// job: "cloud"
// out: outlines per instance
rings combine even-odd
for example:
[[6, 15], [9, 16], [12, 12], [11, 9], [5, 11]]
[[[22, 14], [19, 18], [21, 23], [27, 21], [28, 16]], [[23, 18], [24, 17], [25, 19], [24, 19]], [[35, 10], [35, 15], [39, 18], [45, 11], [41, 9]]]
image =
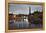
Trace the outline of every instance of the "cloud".
[[42, 11], [42, 6], [40, 5], [33, 5], [21, 4], [9, 4], [9, 12], [12, 12], [16, 14], [29, 14], [29, 5], [31, 8], [31, 13], [32, 13], [36, 10]]

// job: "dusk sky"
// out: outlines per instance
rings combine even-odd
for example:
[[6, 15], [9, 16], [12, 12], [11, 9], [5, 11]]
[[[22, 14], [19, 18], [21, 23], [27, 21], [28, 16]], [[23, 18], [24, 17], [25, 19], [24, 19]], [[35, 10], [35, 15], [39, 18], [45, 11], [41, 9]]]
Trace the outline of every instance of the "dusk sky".
[[10, 4], [9, 9], [9, 13], [20, 14], [29, 14], [29, 7], [31, 8], [31, 12], [32, 14], [35, 10], [39, 10], [41, 13], [42, 9], [42, 6], [40, 5], [34, 5], [22, 4]]

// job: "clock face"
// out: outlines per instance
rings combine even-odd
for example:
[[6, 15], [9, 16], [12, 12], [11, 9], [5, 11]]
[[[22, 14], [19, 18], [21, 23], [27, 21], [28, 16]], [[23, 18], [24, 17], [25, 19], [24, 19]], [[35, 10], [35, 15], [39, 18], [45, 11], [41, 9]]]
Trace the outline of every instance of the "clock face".
[[[8, 8], [9, 14], [8, 13], [9, 18], [7, 19], [9, 19], [8, 24], [8, 29], [10, 30], [23, 29], [31, 29], [38, 28], [42, 28], [43, 26], [43, 21], [42, 23], [43, 16], [42, 18], [43, 13], [41, 12], [43, 12], [42, 8], [43, 10], [42, 5], [33, 5], [29, 4], [31, 5], [27, 4], [8, 4]], [[40, 15], [41, 15], [41, 16], [40, 17]]]

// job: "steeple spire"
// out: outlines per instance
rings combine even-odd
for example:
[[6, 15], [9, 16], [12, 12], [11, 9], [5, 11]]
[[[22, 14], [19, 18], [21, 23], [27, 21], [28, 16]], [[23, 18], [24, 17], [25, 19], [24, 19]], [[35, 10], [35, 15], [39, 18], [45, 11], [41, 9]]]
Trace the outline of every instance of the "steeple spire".
[[29, 6], [29, 14], [31, 14], [31, 8]]

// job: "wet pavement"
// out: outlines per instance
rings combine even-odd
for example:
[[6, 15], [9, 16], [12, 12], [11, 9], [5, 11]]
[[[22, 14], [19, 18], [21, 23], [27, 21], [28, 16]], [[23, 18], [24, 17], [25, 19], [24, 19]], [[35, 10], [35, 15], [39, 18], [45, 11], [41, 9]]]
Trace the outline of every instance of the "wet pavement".
[[9, 29], [24, 29], [35, 28], [41, 28], [43, 26], [40, 24], [36, 24], [38, 25], [30, 23], [26, 21], [16, 21], [9, 24]]

